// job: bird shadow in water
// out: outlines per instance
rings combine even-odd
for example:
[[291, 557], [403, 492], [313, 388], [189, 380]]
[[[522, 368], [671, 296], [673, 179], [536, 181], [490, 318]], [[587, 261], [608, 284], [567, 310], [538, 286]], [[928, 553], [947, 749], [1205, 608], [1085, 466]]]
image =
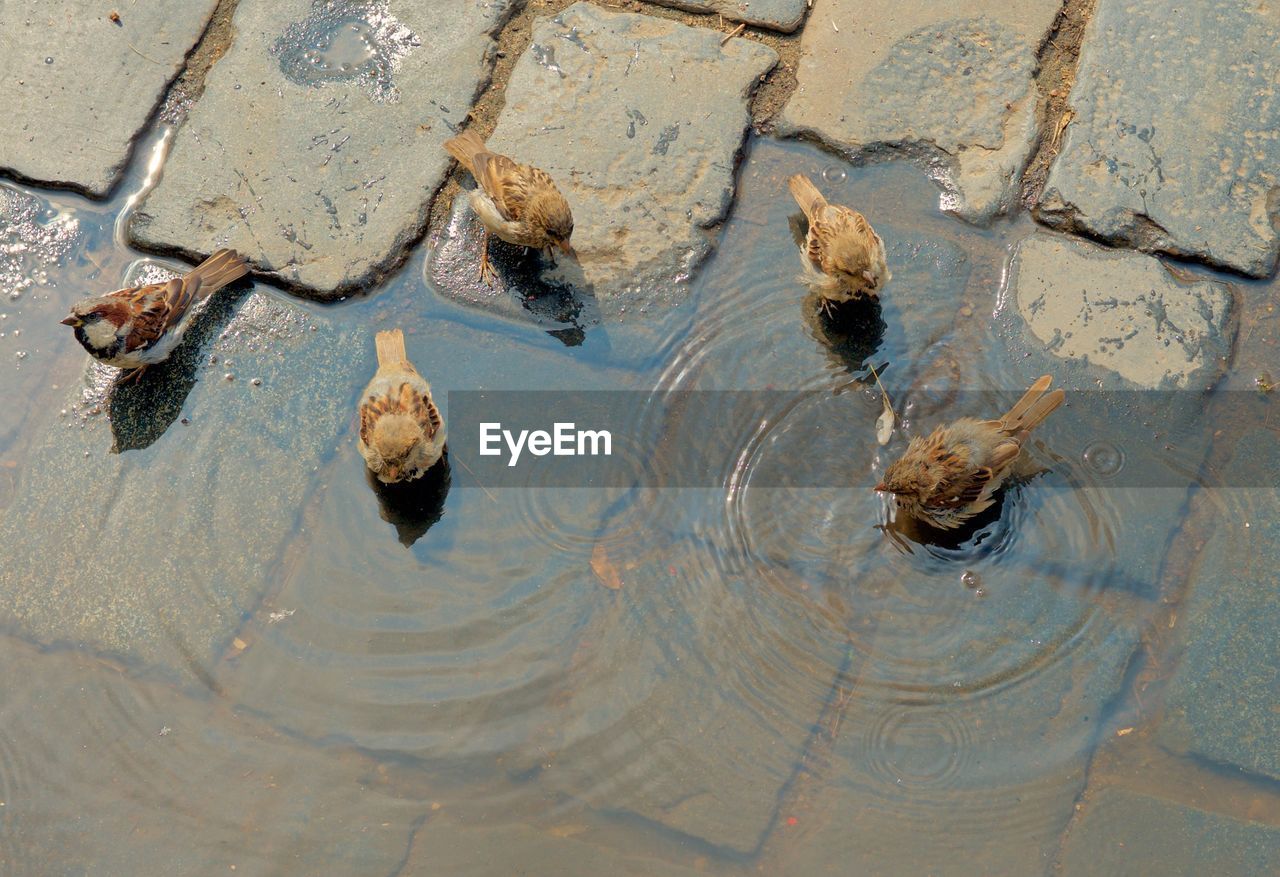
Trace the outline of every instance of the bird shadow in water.
[[181, 343], [165, 361], [149, 367], [136, 379], [130, 378], [128, 370], [122, 370], [110, 389], [107, 406], [114, 442], [112, 450], [116, 453], [147, 448], [159, 439], [179, 416], [190, 392], [197, 382], [203, 349], [222, 333], [242, 300], [252, 289], [252, 283], [242, 280], [217, 292], [192, 319]]
[[[583, 312], [588, 310], [588, 301], [574, 290], [585, 288], [585, 277], [579, 265], [570, 257], [559, 255], [551, 263], [545, 254], [503, 241], [491, 235], [489, 245], [489, 261], [504, 287], [509, 290], [522, 307], [540, 323], [565, 323], [565, 328], [545, 330], [569, 347], [581, 345], [585, 339], [585, 325], [592, 320]], [[557, 269], [566, 276], [564, 282], [549, 280], [543, 275], [546, 268]], [[594, 297], [589, 297], [589, 304], [594, 304]]]
[[446, 449], [441, 458], [421, 478], [410, 481], [384, 485], [366, 466], [365, 473], [367, 482], [378, 500], [380, 517], [395, 527], [399, 542], [409, 548], [443, 517], [445, 502], [451, 483], [451, 470]]
[[881, 306], [877, 298], [863, 297], [841, 303], [830, 303], [824, 308], [818, 295], [812, 294], [805, 298], [806, 315], [814, 336], [824, 347], [834, 363], [852, 373], [866, 372], [867, 362], [881, 346], [887, 325], [883, 319]]
[[906, 551], [912, 550], [908, 543], [916, 543], [935, 556], [966, 562], [989, 553], [1002, 541], [1004, 527], [1008, 525], [1001, 520], [1007, 487], [997, 493], [994, 504], [954, 529], [941, 529], [899, 511], [894, 520], [878, 527]]

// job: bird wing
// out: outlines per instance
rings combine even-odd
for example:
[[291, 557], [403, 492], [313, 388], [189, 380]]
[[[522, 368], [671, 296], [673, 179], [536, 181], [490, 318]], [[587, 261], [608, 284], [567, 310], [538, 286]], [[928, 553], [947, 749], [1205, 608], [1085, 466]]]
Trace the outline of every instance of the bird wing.
[[194, 300], [200, 285], [199, 279], [189, 283], [183, 278], [173, 278], [167, 282], [120, 290], [109, 295], [122, 299], [127, 304], [131, 323], [131, 329], [126, 339], [126, 351], [130, 352], [152, 346], [171, 328], [182, 319]]
[[925, 503], [926, 507], [942, 509], [962, 507], [978, 502], [995, 474], [991, 468], [985, 466], [965, 471], [953, 480], [941, 482]]
[[378, 420], [388, 413], [407, 414], [421, 426], [427, 438], [435, 437], [441, 427], [442, 419], [438, 409], [429, 393], [419, 393], [408, 380], [383, 395], [370, 395], [360, 406], [360, 439], [366, 445], [371, 445], [373, 430]]
[[485, 151], [474, 156], [475, 176], [479, 185], [488, 194], [506, 221], [520, 221], [525, 215], [531, 193], [555, 186], [550, 176], [540, 169], [527, 165], [522, 165], [503, 155]]
[[[839, 269], [855, 273], [871, 267], [871, 258], [875, 237], [870, 225], [860, 213], [842, 205], [827, 204], [816, 216], [809, 239], [809, 257], [821, 266], [827, 274]], [[843, 257], [841, 261], [848, 264], [834, 264], [837, 254]]]

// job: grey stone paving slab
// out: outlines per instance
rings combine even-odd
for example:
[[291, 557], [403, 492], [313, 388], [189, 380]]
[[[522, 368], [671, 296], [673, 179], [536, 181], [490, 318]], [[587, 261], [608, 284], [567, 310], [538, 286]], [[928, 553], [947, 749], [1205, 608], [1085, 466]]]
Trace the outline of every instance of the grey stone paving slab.
[[235, 9], [233, 46], [209, 73], [204, 94], [177, 135], [160, 183], [144, 202], [129, 227], [132, 240], [146, 248], [197, 253], [225, 245], [237, 248], [262, 271], [322, 299], [373, 281], [402, 258], [403, 251], [425, 228], [428, 203], [450, 164], [440, 145], [460, 126], [491, 70], [492, 34], [518, 4], [515, 0], [460, 4], [453, 0], [381, 0], [332, 6], [318, 0], [243, 0]]
[[[773, 839], [764, 859], [766, 873], [791, 876], [831, 874], [1047, 875], [1082, 788], [1098, 715], [1121, 685], [1127, 660], [1138, 640], [1133, 618], [1118, 625], [1094, 622], [1077, 631], [1047, 627], [1025, 617], [1014, 581], [996, 586], [965, 617], [953, 618], [963, 633], [920, 625], [918, 613], [880, 613], [863, 662], [854, 666], [857, 681], [847, 689], [848, 706], [841, 721], [826, 724], [836, 734], [829, 751], [829, 775], [811, 796], [793, 801]], [[1026, 641], [1078, 633], [1079, 639], [1050, 660], [1011, 671], [1006, 679], [981, 680], [968, 658], [1005, 649], [1019, 655]], [[963, 643], [951, 666], [926, 667], [938, 638]], [[902, 583], [924, 601], [924, 581]], [[864, 594], [858, 614], [877, 611]], [[1046, 577], [1032, 574], [1026, 582], [1034, 591]]]
[[352, 749], [308, 747], [263, 724], [236, 716], [217, 698], [190, 696], [166, 685], [135, 680], [95, 658], [75, 653], [45, 653], [7, 638], [0, 642], [0, 655], [8, 673], [0, 713], [4, 728], [5, 772], [0, 870], [12, 877], [84, 874], [117, 875], [190, 874], [394, 874], [407, 853], [413, 833], [430, 806], [393, 787], [394, 775]]
[[1232, 514], [1217, 522], [1215, 531], [1203, 551], [1198, 574], [1180, 622], [1181, 659], [1167, 689], [1165, 717], [1157, 732], [1157, 742], [1177, 752], [1188, 752], [1280, 781], [1280, 714], [1276, 707], [1280, 681], [1280, 640], [1275, 636], [1280, 617], [1276, 596], [1280, 583], [1280, 492], [1275, 485], [1275, 473], [1280, 470], [1280, 457], [1274, 432], [1259, 428], [1244, 435], [1224, 476], [1230, 484], [1258, 484], [1258, 489], [1231, 488]]
[[1056, 873], [1064, 877], [1087, 877], [1091, 875], [1147, 874], [1194, 877], [1234, 877], [1277, 873], [1280, 869], [1280, 830], [1268, 825], [1246, 822], [1118, 788], [1111, 788], [1084, 802], [1082, 815], [1072, 827], [1064, 843], [1061, 866]]
[[213, 0], [175, 0], [138, 4], [119, 4], [119, 23], [109, 20], [110, 5], [80, 0], [50, 0], [37, 4], [6, 2], [0, 8], [0, 105], [5, 108], [6, 123], [0, 127], [0, 168], [37, 182], [78, 189], [94, 196], [105, 196], [122, 172], [132, 146], [203, 31], [217, 3]]
[[[733, 198], [735, 161], [750, 120], [747, 103], [758, 81], [778, 60], [772, 49], [751, 40], [735, 39], [721, 47], [722, 33], [643, 15], [611, 12], [580, 2], [535, 26], [531, 47], [517, 63], [506, 89], [506, 104], [489, 144], [497, 151], [547, 170], [557, 181], [574, 211], [576, 261], [564, 257], [543, 277], [593, 294], [607, 317], [639, 305], [678, 302], [687, 292], [686, 279], [715, 245], [709, 229], [725, 218]], [[466, 265], [452, 276], [432, 275], [445, 294], [468, 299], [467, 287], [476, 283], [475, 265]]]
[[1100, 0], [1086, 32], [1070, 107], [1074, 113], [1037, 210], [1042, 220], [1138, 247], [1194, 257], [1256, 277], [1273, 272], [1280, 250], [1280, 137], [1280, 97], [1276, 83], [1280, 68], [1280, 22], [1266, 4], [1184, 4], [1168, 0]]
[[696, 12], [706, 12], [718, 14], [728, 20], [789, 33], [795, 31], [804, 19], [806, 0], [652, 0], [658, 5]]
[[517, 823], [501, 824], [502, 814], [493, 819], [433, 817], [416, 834], [412, 852], [406, 864], [406, 873], [452, 875], [459, 877], [483, 877], [513, 874], [552, 875], [559, 877], [599, 877], [606, 874], [618, 877], [692, 877], [721, 871], [707, 871], [705, 855], [698, 866], [681, 864], [641, 847], [652, 837], [640, 834], [641, 844], [633, 833], [631, 847], [619, 849], [610, 835], [600, 839], [601, 833], [590, 821], [574, 816], [540, 827]]
[[363, 330], [337, 328], [263, 294], [249, 296], [230, 317], [242, 295], [231, 289], [213, 298], [171, 361], [151, 369], [138, 384], [110, 389], [120, 372], [98, 364], [88, 364], [84, 383], [67, 402], [64, 416], [52, 411], [37, 431], [19, 476], [14, 498], [0, 522], [0, 610], [6, 630], [42, 643], [82, 644], [136, 662], [159, 665], [179, 675], [204, 673], [230, 641], [246, 614], [258, 604], [285, 542], [295, 531], [297, 510], [314, 470], [352, 417], [346, 396], [332, 389], [355, 369], [367, 368]]
[[1157, 259], [1055, 235], [1038, 234], [1021, 242], [1014, 261], [1017, 308], [1033, 336], [1058, 358], [1099, 365], [1141, 388], [1188, 389], [1210, 386], [1225, 369], [1234, 334], [1231, 293], [1225, 284], [1204, 280], [1178, 279]]
[[951, 209], [970, 221], [983, 222], [1013, 205], [1020, 177], [1034, 145], [1036, 97], [1032, 79], [1038, 49], [1062, 5], [1054, 0], [1031, 0], [1021, 3], [986, 0], [965, 4], [963, 16], [948, 4], [905, 4], [891, 0], [815, 0], [803, 32], [797, 89], [778, 120], [780, 133], [811, 137], [849, 156], [871, 156], [893, 145], [945, 156], [954, 171]]
[[[756, 851], [775, 816], [780, 792], [796, 770], [845, 652], [844, 631], [814, 602], [772, 591], [749, 570], [715, 571], [716, 549], [705, 542], [648, 530], [639, 538], [608, 538], [607, 558], [622, 583], [611, 611], [600, 613], [582, 633], [573, 671], [544, 728], [511, 763], [512, 772], [533, 776], [549, 791], [581, 801], [599, 811], [633, 813], [661, 826], [697, 838], [733, 856]], [[712, 505], [722, 492], [702, 491]]]

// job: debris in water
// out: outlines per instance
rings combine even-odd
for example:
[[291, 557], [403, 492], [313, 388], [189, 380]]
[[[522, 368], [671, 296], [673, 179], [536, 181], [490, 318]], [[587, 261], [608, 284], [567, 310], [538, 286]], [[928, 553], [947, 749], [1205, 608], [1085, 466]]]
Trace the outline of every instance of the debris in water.
[[590, 561], [590, 567], [600, 583], [605, 587], [614, 590], [621, 590], [623, 582], [616, 567], [609, 558], [603, 543], [597, 542], [593, 549]]
[[896, 418], [886, 391], [881, 383], [874, 366], [870, 366], [871, 371], [881, 392], [883, 411], [876, 421], [876, 435], [878, 443], [883, 446], [887, 444], [892, 434]]

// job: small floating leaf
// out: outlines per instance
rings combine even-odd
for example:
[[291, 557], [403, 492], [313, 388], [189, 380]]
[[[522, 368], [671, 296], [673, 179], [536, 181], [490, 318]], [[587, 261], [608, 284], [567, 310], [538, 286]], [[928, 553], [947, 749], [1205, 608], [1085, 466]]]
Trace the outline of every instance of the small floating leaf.
[[887, 394], [879, 378], [874, 366], [869, 366], [882, 394], [883, 411], [876, 421], [876, 437], [879, 444], [883, 446], [888, 443], [895, 425], [895, 415]]

